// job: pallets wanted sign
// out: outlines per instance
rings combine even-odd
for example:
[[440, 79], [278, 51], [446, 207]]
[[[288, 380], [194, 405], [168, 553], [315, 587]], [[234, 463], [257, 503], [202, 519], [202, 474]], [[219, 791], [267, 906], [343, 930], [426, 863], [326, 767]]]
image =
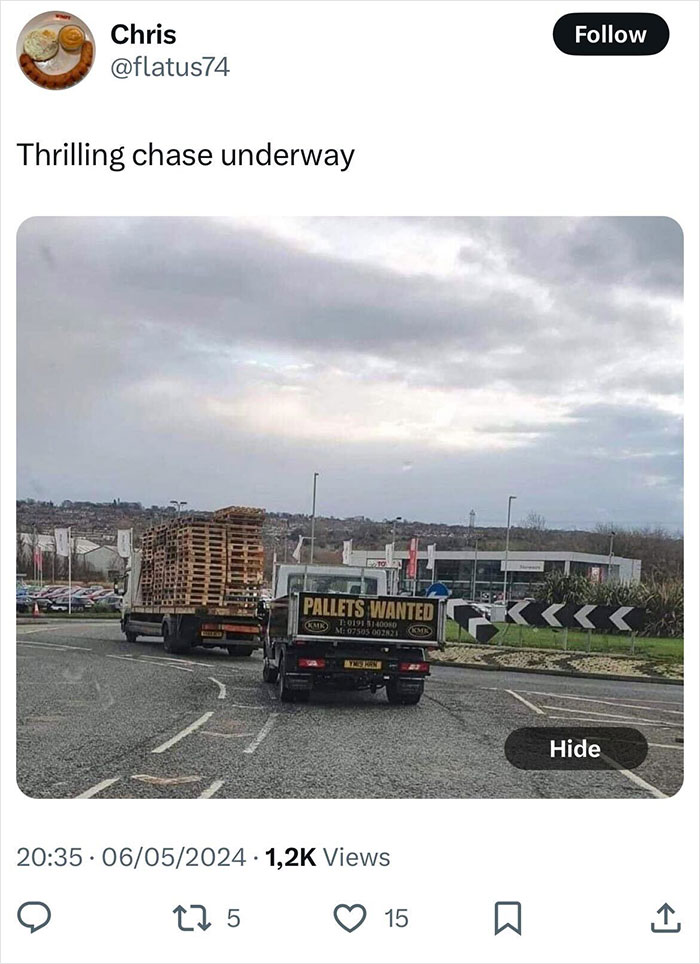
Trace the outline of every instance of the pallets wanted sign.
[[619, 606], [609, 606], [590, 604], [567, 604], [534, 602], [525, 600], [509, 604], [506, 613], [506, 622], [519, 625], [556, 628], [566, 628], [604, 631], [617, 630], [625, 632], [637, 632], [643, 627], [645, 619], [645, 611], [639, 607]]

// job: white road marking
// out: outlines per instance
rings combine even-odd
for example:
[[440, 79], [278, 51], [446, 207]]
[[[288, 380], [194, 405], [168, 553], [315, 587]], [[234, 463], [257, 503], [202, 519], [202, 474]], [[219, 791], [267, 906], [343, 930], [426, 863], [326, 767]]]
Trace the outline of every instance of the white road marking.
[[242, 752], [246, 754], [253, 754], [259, 746], [268, 735], [273, 726], [278, 713], [271, 713], [268, 719], [253, 740]]
[[255, 735], [253, 731], [249, 732], [233, 733], [224, 733], [217, 731], [210, 731], [203, 731], [202, 735], [214, 736], [217, 737], [235, 739], [249, 737]]
[[[671, 727], [681, 729], [683, 725], [660, 720], [644, 718], [631, 718], [629, 714], [617, 714], [606, 712], [598, 712], [586, 709], [590, 716], [611, 719], [622, 719], [637, 722]], [[553, 710], [559, 713], [580, 713], [581, 709], [569, 709], [564, 707], [544, 705], [544, 709]]]
[[[560, 716], [549, 714], [547, 719], [558, 720], [564, 720], [568, 722], [581, 722], [594, 723], [600, 726], [610, 722], [610, 725], [623, 724], [635, 724], [640, 722], [639, 719], [622, 717], [614, 721], [605, 719], [588, 717], [568, 716]], [[682, 729], [673, 723], [653, 723], [654, 728], [671, 728]]]
[[[136, 662], [141, 665], [149, 665], [154, 666], [157, 668], [177, 668], [168, 664], [162, 665], [164, 664], [152, 662], [149, 658], [141, 657], [120, 656], [112, 654], [107, 654], [107, 658]], [[190, 673], [194, 672], [193, 670], [183, 666], [184, 667], [178, 667], [181, 671], [185, 671]]]
[[147, 774], [136, 774], [131, 776], [131, 780], [137, 780], [155, 786], [164, 786], [188, 784], [198, 782], [202, 779], [200, 775], [194, 775], [174, 777], [163, 777]]
[[17, 645], [36, 648], [51, 649], [62, 651], [74, 650], [79, 651], [92, 652], [92, 649], [87, 647], [80, 647], [63, 644], [54, 644], [47, 642], [23, 641], [21, 636], [18, 640]]
[[623, 775], [633, 783], [641, 788], [645, 789], [654, 797], [660, 799], [665, 799], [669, 796], [631, 771], [622, 767], [617, 763], [606, 755], [601, 753], [601, 757], [610, 767]]
[[534, 712], [539, 715], [545, 715], [542, 710], [516, 692], [512, 690], [507, 689], [506, 692], [522, 703]]
[[137, 661], [160, 668], [172, 668], [191, 673], [195, 671], [187, 666], [167, 663], [165, 664], [155, 662], [149, 657], [142, 657]]
[[54, 645], [23, 642], [18, 642], [16, 646], [28, 648], [31, 650], [37, 650], [65, 652], [63, 648]]
[[677, 750], [682, 752], [684, 748], [682, 745], [673, 745], [654, 743], [648, 743], [648, 746], [653, 747]]
[[19, 627], [17, 629], [17, 635], [23, 635], [36, 633], [41, 632], [47, 632], [56, 628], [53, 626], [41, 626], [43, 627], [29, 628], [27, 629]]
[[230, 706], [236, 708], [243, 708], [247, 709], [267, 711], [269, 708], [269, 706], [265, 706], [245, 704], [231, 703]]
[[214, 711], [209, 711], [173, 737], [150, 752], [155, 753], [163, 753], [181, 740], [195, 731], [210, 719]]
[[[596, 702], [602, 702], [599, 698], [573, 695], [555, 692], [535, 691], [523, 690], [529, 695], [534, 695], [545, 696], [564, 699], [589, 700]], [[637, 699], [636, 702], [647, 704], [659, 704], [675, 706], [683, 706], [683, 701], [653, 700], [645, 698], [643, 699]], [[605, 700], [613, 705], [620, 700], [626, 700], [633, 697], [614, 697], [607, 695]], [[490, 689], [498, 689], [498, 687], [490, 687]]]
[[157, 655], [143, 654], [142, 655], [144, 659], [150, 659], [162, 661], [179, 664], [184, 664], [202, 666], [209, 668], [212, 664], [174, 657], [165, 657]]
[[215, 678], [209, 677], [208, 679], [216, 684], [219, 688], [218, 699], [223, 701], [226, 697], [226, 686]]
[[[656, 708], [648, 705], [631, 704], [617, 700], [605, 699], [601, 699], [590, 697], [577, 696], [538, 692], [532, 691], [525, 691], [532, 695], [547, 696], [560, 699], [598, 703], [598, 704], [645, 710], [651, 710]], [[660, 710], [663, 712], [673, 713], [675, 715], [683, 715], [683, 710]], [[670, 704], [673, 705], [683, 705], [681, 704]]]
[[89, 798], [94, 796], [113, 784], [119, 781], [122, 777], [118, 776], [117, 777], [106, 779], [92, 787], [82, 793], [78, 794], [76, 798]]
[[199, 798], [202, 799], [209, 798], [213, 797], [224, 784], [224, 780], [216, 780], [200, 794]]

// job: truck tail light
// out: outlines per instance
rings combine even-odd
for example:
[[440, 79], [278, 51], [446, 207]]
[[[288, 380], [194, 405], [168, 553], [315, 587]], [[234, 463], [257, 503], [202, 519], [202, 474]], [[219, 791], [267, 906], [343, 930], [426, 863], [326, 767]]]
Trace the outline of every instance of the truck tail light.
[[324, 669], [326, 664], [324, 658], [308, 658], [300, 657], [297, 661], [298, 668], [317, 669]]
[[422, 661], [419, 662], [403, 662], [399, 663], [399, 672], [429, 672], [429, 663]]

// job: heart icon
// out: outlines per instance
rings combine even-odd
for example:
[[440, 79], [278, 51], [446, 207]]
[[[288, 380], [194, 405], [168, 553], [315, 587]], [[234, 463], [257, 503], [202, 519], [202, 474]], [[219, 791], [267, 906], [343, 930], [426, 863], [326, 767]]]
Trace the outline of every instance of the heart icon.
[[333, 914], [337, 924], [349, 933], [353, 932], [363, 924], [366, 918], [367, 914], [366, 908], [360, 904], [349, 905], [345, 904], [339, 904], [334, 909]]

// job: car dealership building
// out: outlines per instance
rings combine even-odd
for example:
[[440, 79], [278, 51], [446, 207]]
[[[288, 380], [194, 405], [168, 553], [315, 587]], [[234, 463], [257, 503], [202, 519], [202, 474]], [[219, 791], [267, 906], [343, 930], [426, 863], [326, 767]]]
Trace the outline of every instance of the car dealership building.
[[[641, 575], [641, 560], [622, 557], [570, 551], [531, 551], [509, 551], [507, 569], [507, 599], [521, 599], [531, 595], [534, 584], [542, 581], [548, 573], [558, 571], [566, 574], [581, 575], [595, 582], [639, 582]], [[419, 550], [415, 591], [423, 595], [430, 585], [438, 581], [446, 584], [454, 595], [490, 603], [502, 595], [506, 572], [505, 551], [485, 551], [470, 549], [455, 551], [435, 551], [435, 570], [428, 569], [428, 551], [424, 548]], [[351, 565], [378, 568], [386, 567], [385, 553], [380, 550], [353, 550], [350, 559]], [[407, 576], [408, 551], [396, 549], [394, 559], [396, 567], [400, 567], [398, 588], [403, 591], [414, 591], [413, 582]]]

